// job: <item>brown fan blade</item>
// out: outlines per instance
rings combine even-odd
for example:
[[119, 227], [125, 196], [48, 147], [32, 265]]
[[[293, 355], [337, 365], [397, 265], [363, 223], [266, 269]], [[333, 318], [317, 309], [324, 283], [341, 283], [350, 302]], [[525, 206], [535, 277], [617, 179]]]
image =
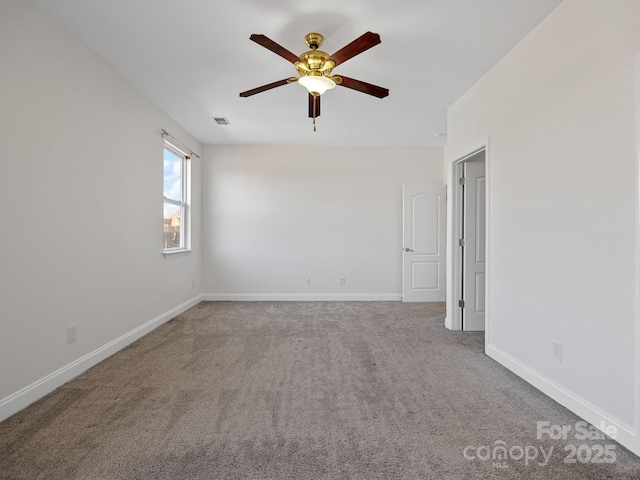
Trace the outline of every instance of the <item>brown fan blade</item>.
[[342, 82], [336, 84], [345, 87], [359, 91], [379, 98], [383, 98], [389, 95], [389, 91], [388, 89], [371, 84], [340, 75]]
[[252, 34], [249, 39], [257, 43], [287, 60], [294, 64], [300, 60], [298, 56], [288, 50], [264, 35], [260, 34]]
[[321, 112], [320, 107], [320, 96], [315, 96], [315, 97], [311, 94], [309, 94], [309, 116], [310, 118], [314, 118], [319, 117]]
[[268, 84], [240, 93], [240, 97], [248, 97], [268, 90], [291, 83], [292, 83], [291, 78], [281, 80]]
[[332, 60], [336, 66], [367, 50], [382, 42], [378, 33], [366, 32], [366, 33], [342, 48], [330, 56], [328, 60]]

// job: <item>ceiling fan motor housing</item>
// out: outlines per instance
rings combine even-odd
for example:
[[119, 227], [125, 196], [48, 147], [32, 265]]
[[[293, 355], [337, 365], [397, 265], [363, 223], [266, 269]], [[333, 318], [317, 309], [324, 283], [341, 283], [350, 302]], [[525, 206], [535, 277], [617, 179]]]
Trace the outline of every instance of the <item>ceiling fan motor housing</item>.
[[307, 75], [311, 72], [316, 72], [323, 75], [329, 75], [335, 66], [335, 64], [332, 60], [327, 61], [329, 54], [318, 50], [311, 50], [300, 55], [300, 61], [295, 64], [297, 70], [302, 76]]

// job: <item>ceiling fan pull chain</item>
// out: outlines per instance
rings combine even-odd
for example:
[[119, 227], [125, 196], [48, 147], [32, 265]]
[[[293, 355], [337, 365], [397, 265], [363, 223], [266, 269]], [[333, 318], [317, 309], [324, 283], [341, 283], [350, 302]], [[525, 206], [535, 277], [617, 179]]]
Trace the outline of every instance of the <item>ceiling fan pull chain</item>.
[[317, 107], [317, 100], [315, 96], [313, 99], [313, 128], [314, 134], [316, 131], [316, 125]]

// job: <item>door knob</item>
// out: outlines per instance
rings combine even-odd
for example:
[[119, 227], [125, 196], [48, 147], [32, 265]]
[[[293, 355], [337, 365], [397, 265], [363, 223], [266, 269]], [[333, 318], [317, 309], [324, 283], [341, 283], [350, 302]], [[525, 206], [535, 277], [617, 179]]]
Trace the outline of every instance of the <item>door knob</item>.
[[406, 246], [403, 250], [403, 251], [408, 252], [414, 252], [414, 250], [407, 247]]

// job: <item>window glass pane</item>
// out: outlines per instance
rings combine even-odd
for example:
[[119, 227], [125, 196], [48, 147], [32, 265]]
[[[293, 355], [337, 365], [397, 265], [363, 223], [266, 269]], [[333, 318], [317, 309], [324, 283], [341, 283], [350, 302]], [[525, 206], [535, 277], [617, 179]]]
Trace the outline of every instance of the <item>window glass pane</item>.
[[164, 196], [167, 198], [180, 201], [182, 199], [181, 184], [181, 158], [169, 150], [165, 149], [164, 152]]
[[181, 247], [181, 208], [178, 206], [164, 202], [164, 249], [173, 248], [177, 248]]

